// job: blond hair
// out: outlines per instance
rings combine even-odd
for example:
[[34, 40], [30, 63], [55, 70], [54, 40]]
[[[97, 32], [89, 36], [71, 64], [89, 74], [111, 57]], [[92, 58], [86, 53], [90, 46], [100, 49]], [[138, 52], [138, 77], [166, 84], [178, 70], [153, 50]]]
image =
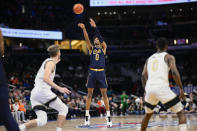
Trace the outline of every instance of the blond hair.
[[59, 46], [57, 45], [52, 45], [48, 47], [47, 50], [50, 57], [55, 57], [60, 50]]

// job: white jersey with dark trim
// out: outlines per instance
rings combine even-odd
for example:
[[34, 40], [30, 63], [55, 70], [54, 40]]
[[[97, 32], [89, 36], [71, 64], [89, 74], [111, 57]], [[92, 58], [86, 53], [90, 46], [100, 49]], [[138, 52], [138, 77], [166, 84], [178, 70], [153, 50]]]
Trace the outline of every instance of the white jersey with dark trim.
[[[51, 90], [51, 86], [47, 83], [44, 81], [44, 76], [46, 63], [50, 61], [54, 61], [50, 58], [49, 58], [45, 60], [42, 64], [36, 76], [35, 81], [35, 86], [34, 84], [35, 88], [33, 89], [40, 89]], [[54, 69], [54, 70], [51, 75], [50, 78], [53, 82], [54, 79], [56, 70], [56, 65]]]
[[159, 85], [157, 86], [161, 85], [164, 86], [169, 87], [169, 81], [168, 76], [169, 72], [169, 68], [166, 62], [165, 61], [165, 56], [169, 53], [163, 52], [161, 53], [156, 53], [154, 54], [148, 59], [147, 64], [148, 78], [146, 86], [151, 87], [149, 86], [155, 85]]

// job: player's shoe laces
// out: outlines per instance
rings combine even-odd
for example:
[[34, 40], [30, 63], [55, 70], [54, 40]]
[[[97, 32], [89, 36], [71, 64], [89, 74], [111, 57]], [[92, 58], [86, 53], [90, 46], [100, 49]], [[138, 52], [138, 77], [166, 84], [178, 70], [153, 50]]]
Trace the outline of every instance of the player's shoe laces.
[[106, 116], [107, 123], [107, 127], [112, 127], [112, 121], [110, 116]]
[[85, 116], [85, 126], [89, 126], [90, 124], [90, 116]]

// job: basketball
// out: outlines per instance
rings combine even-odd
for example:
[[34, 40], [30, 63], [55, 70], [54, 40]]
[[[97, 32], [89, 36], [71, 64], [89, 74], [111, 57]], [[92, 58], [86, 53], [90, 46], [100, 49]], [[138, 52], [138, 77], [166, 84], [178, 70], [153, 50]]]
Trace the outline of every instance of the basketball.
[[75, 14], [79, 14], [83, 13], [84, 9], [84, 8], [82, 4], [76, 4], [73, 6], [73, 10]]

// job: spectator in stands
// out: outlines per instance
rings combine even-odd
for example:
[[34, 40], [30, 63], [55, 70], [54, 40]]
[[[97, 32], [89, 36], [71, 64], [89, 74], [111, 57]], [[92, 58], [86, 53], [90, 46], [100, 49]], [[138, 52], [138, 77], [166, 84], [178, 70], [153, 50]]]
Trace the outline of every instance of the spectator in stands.
[[18, 100], [15, 100], [15, 103], [13, 105], [14, 113], [14, 117], [18, 123], [19, 121], [20, 123], [19, 119], [20, 121], [20, 114], [18, 110], [19, 110], [19, 105]]
[[76, 104], [77, 116], [82, 116], [81, 113], [84, 108], [85, 110], [85, 107], [82, 107], [84, 106], [80, 104], [80, 98], [77, 98], [76, 100]]
[[135, 114], [135, 104], [133, 103], [131, 103], [129, 107], [127, 112], [129, 113], [127, 114]]
[[[26, 122], [26, 120], [25, 116], [26, 110], [24, 104], [23, 102], [22, 104], [22, 100], [19, 100], [19, 107], [18, 112], [19, 110], [19, 120], [23, 121], [21, 122]], [[21, 118], [22, 116], [22, 119], [20, 119]]]
[[72, 118], [76, 118], [76, 117], [78, 114], [78, 109], [76, 105], [76, 103], [74, 99], [71, 99], [71, 101], [69, 101], [67, 105], [68, 105], [69, 109], [69, 113], [71, 117]]
[[128, 96], [124, 90], [121, 96], [120, 95], [121, 99], [121, 106], [120, 104], [121, 114], [124, 115], [125, 115], [126, 111], [128, 108], [128, 102], [127, 104], [128, 100], [127, 102]]
[[113, 91], [112, 90], [111, 88], [107, 90], [107, 93], [108, 97], [112, 96]]
[[15, 101], [15, 97], [14, 97], [12, 92], [9, 93], [9, 98], [11, 99], [11, 103], [14, 103]]
[[188, 111], [185, 112], [190, 113], [195, 113], [197, 111], [197, 107], [195, 103], [192, 101], [190, 101], [189, 104]]
[[140, 112], [142, 107], [142, 106], [140, 98], [136, 98], [135, 101], [135, 106], [136, 104], [135, 109], [135, 114], [138, 115], [142, 112]]
[[101, 118], [103, 117], [106, 111], [105, 108], [104, 102], [102, 98], [97, 101], [98, 107], [96, 108], [98, 111]]
[[19, 84], [19, 81], [17, 77], [11, 77], [11, 81], [13, 85], [15, 85]]
[[22, 103], [25, 103], [24, 106], [27, 112], [27, 110], [32, 110], [31, 102], [29, 101], [22, 100], [25, 101]]
[[112, 116], [114, 113], [118, 113], [118, 105], [114, 102], [113, 101], [112, 97], [109, 97], [109, 102], [111, 110]]
[[192, 102], [194, 98], [193, 96], [193, 93], [191, 93], [190, 92], [189, 97]]
[[30, 92], [25, 92], [25, 96], [24, 96], [26, 101], [30, 101]]
[[25, 79], [23, 83], [23, 85], [25, 88], [29, 88], [29, 85], [28, 80]]
[[85, 100], [87, 99], [80, 98], [80, 100], [78, 104], [79, 104], [79, 108], [84, 109], [85, 109]]
[[14, 110], [12, 102], [10, 98], [9, 99], [9, 104], [11, 112], [14, 118]]

